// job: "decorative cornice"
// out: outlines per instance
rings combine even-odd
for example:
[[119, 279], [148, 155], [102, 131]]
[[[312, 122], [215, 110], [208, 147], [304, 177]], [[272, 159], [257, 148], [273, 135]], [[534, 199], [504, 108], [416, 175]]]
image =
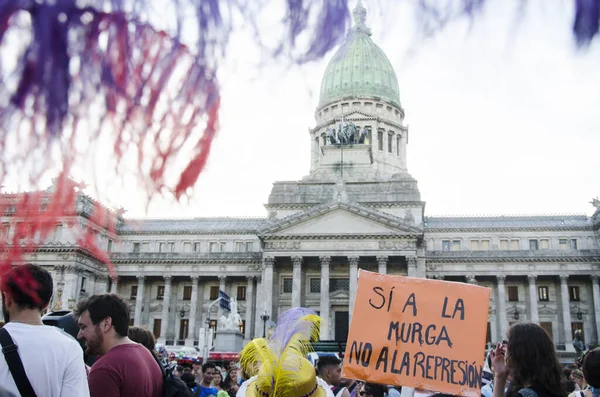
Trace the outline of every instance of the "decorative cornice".
[[499, 232], [524, 232], [539, 231], [543, 232], [548, 231], [593, 231], [592, 226], [573, 226], [551, 227], [538, 227], [534, 226], [528, 227], [493, 227], [485, 228], [479, 227], [471, 228], [467, 227], [461, 228], [430, 228], [425, 225], [424, 230], [426, 238], [428, 233], [461, 233], [484, 232], [488, 232], [492, 233]]
[[426, 251], [426, 258], [427, 262], [438, 263], [462, 263], [469, 262], [473, 263], [508, 262], [544, 262], [559, 263], [566, 262], [570, 263], [577, 262], [600, 262], [600, 250], [574, 250], [570, 251], [556, 250], [544, 250], [530, 251], [526, 250], [512, 251], [498, 251]]
[[[406, 224], [403, 219], [389, 214], [373, 210], [358, 204], [338, 201], [330, 201], [313, 207], [303, 212], [294, 214], [278, 220], [271, 224], [267, 224], [264, 228], [259, 231], [259, 237], [268, 238], [272, 237], [272, 234], [308, 220], [313, 219], [330, 212], [339, 209], [343, 209], [354, 214], [371, 220], [386, 226], [398, 229], [398, 235], [422, 235], [422, 229]], [[394, 236], [394, 233], [389, 234]]]
[[320, 234], [304, 235], [300, 234], [296, 235], [291, 234], [281, 235], [266, 235], [261, 237], [267, 240], [354, 240], [377, 239], [396, 239], [400, 238], [405, 239], [413, 239], [422, 238], [422, 234], [391, 234], [386, 233], [382, 234], [353, 234], [349, 235], [343, 234]]
[[140, 253], [112, 253], [110, 257], [111, 261], [116, 264], [141, 263], [176, 263], [183, 264], [206, 263], [237, 263], [241, 264], [250, 263], [260, 263], [262, 259], [262, 252], [245, 252], [205, 253], [178, 253], [168, 252], [164, 253], [150, 252], [142, 252]]

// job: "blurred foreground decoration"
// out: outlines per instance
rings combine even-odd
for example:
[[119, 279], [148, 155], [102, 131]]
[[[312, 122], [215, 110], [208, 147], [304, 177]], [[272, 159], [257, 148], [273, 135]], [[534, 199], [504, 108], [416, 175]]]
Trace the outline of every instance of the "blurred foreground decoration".
[[[4, 56], [0, 65], [0, 184], [14, 182], [34, 188], [32, 193], [14, 196], [0, 211], [18, 220], [18, 236], [2, 244], [2, 268], [21, 261], [25, 252], [34, 250], [65, 216], [77, 213], [76, 198], [83, 186], [72, 182], [68, 177], [92, 163], [105, 178], [124, 179], [127, 174], [145, 191], [147, 202], [159, 194], [171, 194], [178, 199], [187, 194], [205, 167], [218, 126], [220, 88], [217, 79], [219, 60], [227, 55], [227, 45], [237, 15], [255, 30], [257, 44], [262, 41], [258, 16], [276, 0], [176, 0], [167, 6], [147, 0], [0, 0], [0, 50]], [[343, 40], [349, 20], [349, 7], [354, 5], [354, 0], [284, 0], [286, 15], [282, 22], [286, 33], [270, 52], [273, 57], [284, 56], [299, 64], [320, 59]], [[418, 0], [422, 30], [437, 33], [449, 22], [461, 17], [475, 18], [488, 0]], [[579, 46], [587, 45], [598, 32], [600, 0], [573, 0], [576, 10], [573, 32]], [[198, 40], [192, 47], [184, 45], [181, 37], [184, 15], [194, 15]], [[106, 252], [96, 243], [88, 228], [82, 226], [80, 242], [96, 257], [108, 264]], [[119, 215], [97, 205], [89, 219], [113, 229]], [[155, 28], [148, 17], [153, 5], [164, 8], [159, 11], [161, 19], [174, 21], [168, 31]], [[35, 189], [49, 176], [57, 178], [51, 196]], [[102, 194], [102, 182], [87, 181], [95, 186], [96, 193]]]

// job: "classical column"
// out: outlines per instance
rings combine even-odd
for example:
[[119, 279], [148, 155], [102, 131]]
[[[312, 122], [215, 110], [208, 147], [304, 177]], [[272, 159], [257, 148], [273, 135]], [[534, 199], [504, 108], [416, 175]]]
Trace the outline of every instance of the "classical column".
[[292, 306], [293, 308], [301, 306], [301, 298], [302, 276], [302, 266], [303, 258], [299, 256], [295, 256], [297, 257], [292, 257], [293, 267], [293, 277], [292, 300]]
[[141, 276], [137, 276], [138, 284], [134, 319], [134, 325], [139, 327], [141, 324], [141, 317], [143, 304], [144, 288], [144, 275], [139, 275]]
[[376, 258], [378, 265], [378, 273], [383, 274], [387, 274], [387, 270], [388, 256], [377, 256]]
[[475, 276], [473, 275], [467, 275], [466, 278], [467, 283], [470, 284], [474, 285], [478, 285], [478, 283]]
[[506, 275], [498, 275], [497, 278], [498, 299], [497, 306], [497, 319], [499, 330], [499, 336], [504, 339], [508, 328], [507, 324], [506, 311], [506, 294], [505, 283]]
[[538, 312], [536, 284], [536, 280], [537, 276], [530, 274], [528, 276], [529, 298], [530, 321], [533, 323], [539, 324], [539, 317]]
[[[219, 296], [220, 298], [220, 293], [221, 291], [225, 292], [226, 284], [226, 275], [222, 275], [218, 277], [219, 279]], [[217, 311], [218, 309], [217, 319], [220, 319], [223, 314], [223, 310], [220, 303], [221, 302], [217, 303]]]
[[257, 276], [256, 287], [256, 302], [254, 310], [254, 337], [262, 337], [263, 323], [261, 317], [262, 313], [263, 315], [265, 297], [264, 299], [264, 286], [263, 282], [264, 270], [264, 266], [261, 276]]
[[110, 293], [117, 294], [118, 288], [118, 276], [114, 276], [116, 277], [112, 279], [110, 290]]
[[320, 303], [320, 315], [322, 319], [320, 327], [320, 340], [330, 340], [329, 331], [330, 304], [329, 300], [330, 280], [330, 270], [331, 256], [321, 256], [320, 259], [321, 268]]
[[600, 340], [600, 296], [599, 275], [592, 275], [591, 277], [592, 283], [593, 301], [595, 317], [596, 331], [596, 338], [597, 344]]
[[411, 256], [407, 257], [407, 276], [410, 277], [418, 277], [417, 270], [417, 257], [415, 256]]
[[358, 274], [358, 270], [359, 256], [352, 256], [348, 257], [349, 265], [349, 320], [351, 324], [351, 322], [355, 301], [357, 290]]
[[247, 276], [246, 300], [245, 327], [245, 339], [249, 340], [253, 337], [252, 328], [252, 315], [254, 303], [254, 282], [255, 276]]
[[192, 294], [191, 299], [189, 320], [188, 333], [188, 337], [185, 341], [185, 345], [193, 347], [195, 339], [195, 330], [196, 320], [198, 301], [198, 286], [199, 276], [191, 276], [192, 286]]
[[274, 320], [272, 312], [273, 304], [273, 269], [275, 261], [275, 258], [271, 257], [266, 257], [268, 258], [264, 258], [264, 264], [265, 266], [264, 271], [263, 284], [264, 302], [264, 306], [261, 311], [261, 315], [264, 309], [269, 317], [273, 322]]
[[569, 297], [567, 282], [568, 280], [568, 275], [560, 275], [561, 299], [561, 303], [563, 315], [564, 336], [565, 346], [566, 351], [574, 351], [572, 336], [571, 331], [571, 319]]
[[[166, 340], [167, 336], [169, 320], [169, 313], [171, 293], [171, 287], [172, 277], [169, 275], [164, 276], [165, 285], [163, 297], [161, 322], [160, 335], [156, 343], [166, 344]], [[138, 289], [139, 292], [139, 286]]]

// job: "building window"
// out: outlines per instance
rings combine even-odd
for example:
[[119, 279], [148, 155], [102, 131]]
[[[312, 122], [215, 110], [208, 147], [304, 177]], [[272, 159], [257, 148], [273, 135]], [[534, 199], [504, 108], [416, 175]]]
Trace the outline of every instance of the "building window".
[[246, 242], [246, 252], [252, 252], [253, 250], [253, 242]]
[[540, 326], [544, 329], [552, 341], [553, 339], [552, 322], [540, 322]]
[[160, 243], [159, 244], [159, 252], [166, 252], [166, 243], [162, 242]]
[[134, 242], [133, 245], [133, 252], [135, 253], [139, 253], [140, 251], [140, 243], [138, 242]]
[[490, 248], [490, 240], [488, 239], [484, 239], [482, 240], [471, 240], [471, 250], [489, 250]]
[[388, 153], [392, 153], [393, 151], [393, 133], [389, 133], [388, 136]]
[[536, 239], [530, 239], [529, 242], [529, 246], [530, 250], [538, 250], [538, 240]]
[[225, 242], [222, 242], [220, 243], [219, 252], [226, 252], [226, 244]]
[[492, 342], [491, 331], [491, 323], [489, 322], [487, 323], [486, 340], [486, 344], [490, 344]]
[[549, 296], [548, 287], [546, 286], [538, 286], [538, 300], [541, 301], [549, 301]]
[[209, 298], [211, 300], [215, 300], [219, 298], [219, 286], [212, 286], [210, 287]]
[[153, 328], [153, 334], [155, 338], [156, 339], [158, 339], [160, 336], [161, 324], [162, 323], [161, 319], [154, 319]]
[[578, 248], [577, 241], [576, 239], [570, 239], [570, 249], [576, 249]]
[[516, 302], [519, 301], [518, 294], [518, 287], [516, 286], [509, 286], [507, 287], [508, 291], [508, 301], [512, 302]]
[[156, 299], [158, 300], [162, 300], [164, 298], [165, 286], [163, 285], [159, 286], [158, 286]]
[[569, 286], [569, 297], [570, 301], [572, 301], [576, 302], [580, 301], [580, 291], [578, 286]]
[[378, 131], [378, 150], [383, 151], [383, 131]]
[[239, 329], [241, 334], [245, 334], [245, 330], [246, 320], [241, 320], [240, 324], [239, 325]]
[[81, 280], [80, 290], [81, 292], [85, 292], [86, 282], [86, 277], [82, 277]]
[[210, 242], [209, 247], [209, 252], [212, 253], [217, 252], [218, 246], [216, 242]]
[[194, 242], [193, 245], [193, 251], [196, 252], [200, 252], [201, 248], [200, 247], [200, 242]]
[[244, 248], [244, 243], [242, 242], [236, 242], [235, 247], [235, 252], [243, 252]]
[[137, 298], [138, 287], [137, 285], [133, 285], [132, 287], [131, 285], [130, 298], [132, 300], [133, 300]]
[[580, 331], [581, 333], [581, 338], [584, 342], [585, 340], [584, 334], [583, 323], [581, 322], [572, 322], [571, 324], [572, 334], [572, 338], [575, 339], [575, 332]]
[[192, 296], [192, 286], [184, 286], [183, 295], [183, 300], [191, 300]]
[[349, 291], [349, 279], [347, 278], [340, 278], [336, 279], [331, 279], [330, 282], [330, 290], [333, 291]]
[[559, 243], [560, 249], [577, 249], [577, 240], [575, 239], [559, 239]]
[[460, 240], [442, 240], [442, 251], [460, 251], [461, 244]]
[[520, 248], [520, 243], [518, 239], [511, 239], [510, 242], [510, 250], [519, 250]]
[[107, 248], [107, 252], [112, 252], [113, 246], [113, 242], [110, 238], [108, 241]]
[[397, 155], [400, 156], [401, 139], [400, 135], [398, 135], [396, 140], [397, 146]]
[[320, 293], [321, 291], [321, 279], [319, 278], [311, 278], [310, 281], [310, 292], [313, 293]]
[[246, 299], [246, 286], [238, 286], [237, 289], [237, 300], [240, 301], [245, 301]]
[[283, 293], [291, 293], [293, 289], [293, 279], [291, 278], [284, 278], [283, 281]]
[[539, 248], [545, 250], [550, 248], [549, 245], [549, 240], [547, 239], [540, 239], [539, 242]]
[[134, 317], [130, 318], [129, 325], [131, 327], [135, 326], [134, 325], [134, 318], [132, 318]]
[[499, 249], [502, 250], [508, 250], [509, 244], [509, 240], [507, 239], [500, 239], [499, 242]]

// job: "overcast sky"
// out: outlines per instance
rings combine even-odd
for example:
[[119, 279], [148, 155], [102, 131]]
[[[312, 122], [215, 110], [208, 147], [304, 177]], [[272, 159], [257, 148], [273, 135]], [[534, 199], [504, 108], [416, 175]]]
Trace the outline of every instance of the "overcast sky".
[[[368, 10], [367, 25], [373, 29], [373, 39], [388, 55], [398, 75], [401, 101], [409, 127], [408, 170], [418, 180], [427, 215], [592, 213], [591, 198], [600, 195], [600, 47], [598, 40], [587, 51], [576, 51], [571, 33], [573, 1], [529, 1], [524, 14], [518, 14], [515, 7], [520, 1], [490, 0], [485, 12], [471, 26], [466, 20], [454, 23], [431, 39], [422, 39], [417, 32], [415, 12], [410, 1], [362, 0]], [[123, 191], [112, 199], [128, 210], [127, 216], [175, 217], [184, 216], [265, 216], [264, 207], [274, 181], [297, 180], [309, 173], [310, 143], [308, 128], [315, 125], [314, 116], [322, 75], [333, 51], [322, 62], [292, 67], [286, 62], [272, 62], [258, 66], [265, 59], [254, 44], [252, 36], [243, 31], [234, 36], [225, 67], [220, 76], [223, 83], [221, 125], [207, 168], [197, 184], [190, 203], [174, 203], [169, 200], [155, 200], [147, 214], [137, 195]]]

